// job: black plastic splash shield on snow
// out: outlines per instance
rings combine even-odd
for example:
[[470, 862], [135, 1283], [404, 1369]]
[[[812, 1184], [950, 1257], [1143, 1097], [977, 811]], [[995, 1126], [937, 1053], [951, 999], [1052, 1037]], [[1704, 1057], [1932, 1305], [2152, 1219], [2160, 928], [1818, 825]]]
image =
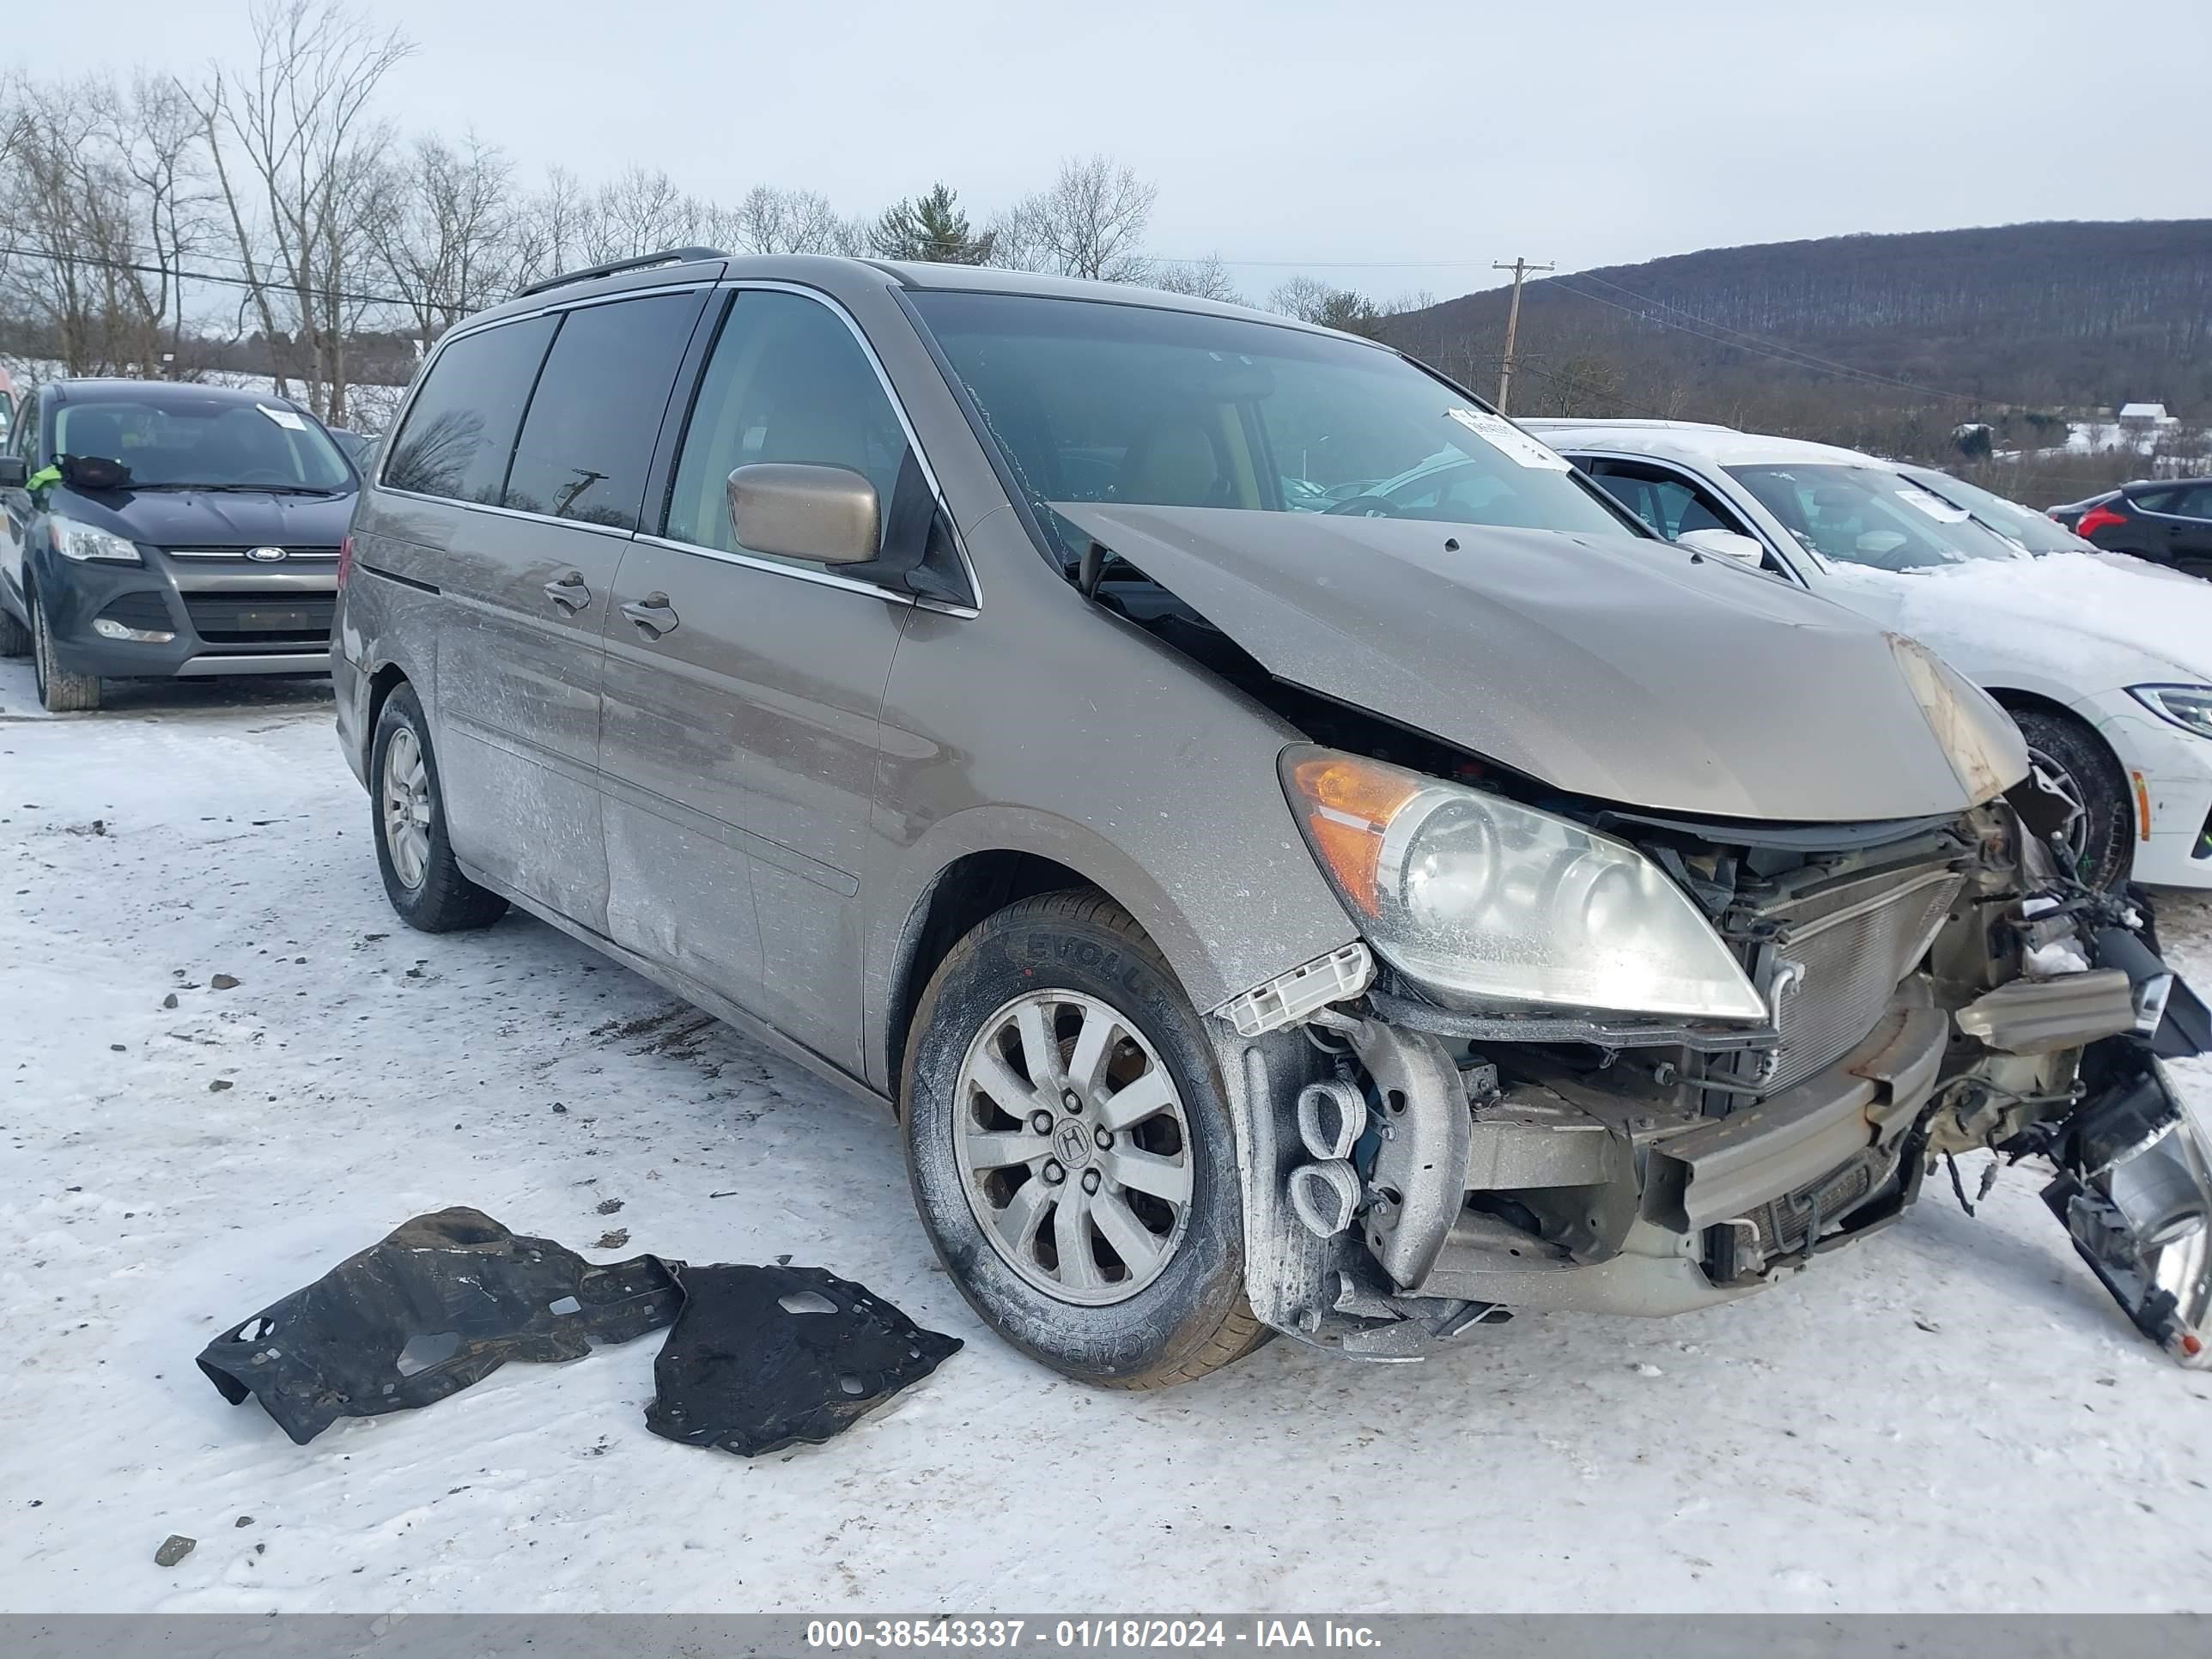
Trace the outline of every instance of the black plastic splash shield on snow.
[[655, 1363], [656, 1395], [646, 1414], [647, 1428], [664, 1437], [753, 1456], [801, 1442], [824, 1443], [876, 1406], [928, 1374], [963, 1345], [959, 1339], [924, 1330], [862, 1287], [817, 1268], [755, 1266], [690, 1267], [675, 1263], [685, 1304]]
[[414, 1218], [382, 1240], [209, 1343], [197, 1364], [233, 1405], [253, 1395], [295, 1443], [304, 1444], [341, 1417], [374, 1415], [428, 1405], [480, 1381], [510, 1359], [551, 1363], [583, 1357], [596, 1344], [621, 1343], [674, 1322], [684, 1297], [671, 1264], [648, 1254], [613, 1264], [594, 1265], [551, 1240], [514, 1234], [479, 1210], [457, 1207]]

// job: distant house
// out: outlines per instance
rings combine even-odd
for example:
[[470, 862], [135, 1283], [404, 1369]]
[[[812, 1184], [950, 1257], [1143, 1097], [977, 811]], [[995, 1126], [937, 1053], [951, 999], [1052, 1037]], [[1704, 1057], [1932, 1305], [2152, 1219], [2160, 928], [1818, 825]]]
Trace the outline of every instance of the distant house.
[[2123, 404], [2117, 417], [2123, 426], [2141, 433], [2177, 424], [2177, 417], [2169, 415], [2165, 405], [2158, 402], [2131, 402]]

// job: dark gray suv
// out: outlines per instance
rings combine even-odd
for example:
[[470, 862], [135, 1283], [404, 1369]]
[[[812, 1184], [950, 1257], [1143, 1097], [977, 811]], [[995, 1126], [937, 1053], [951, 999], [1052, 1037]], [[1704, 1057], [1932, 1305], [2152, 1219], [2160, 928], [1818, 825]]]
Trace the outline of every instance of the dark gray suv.
[[427, 931], [486, 925], [515, 902], [899, 1115], [923, 1224], [972, 1305], [1012, 1343], [1077, 1377], [1128, 1388], [1195, 1377], [1279, 1333], [1361, 1357], [1416, 1357], [1518, 1308], [1668, 1313], [1753, 1291], [1895, 1217], [1941, 1154], [1982, 1146], [2051, 1152], [2060, 1219], [2148, 1334], [2193, 1357], [2207, 1303], [2205, 1158], [2159, 1066], [2201, 1035], [2203, 1012], [2138, 935], [2139, 915], [2060, 873], [2015, 729], [1994, 704], [1917, 647], [1734, 563], [1656, 541], [1557, 456], [1464, 392], [1382, 346], [1230, 307], [1000, 271], [686, 252], [548, 283], [447, 333], [414, 387], [356, 514], [334, 641], [340, 740], [372, 796], [376, 850], [393, 907]]
[[0, 465], [0, 655], [32, 654], [40, 702], [51, 711], [97, 708], [104, 679], [322, 674], [326, 672], [339, 546], [355, 504], [357, 475], [312, 415], [285, 398], [210, 386], [116, 380], [60, 380], [25, 396]]

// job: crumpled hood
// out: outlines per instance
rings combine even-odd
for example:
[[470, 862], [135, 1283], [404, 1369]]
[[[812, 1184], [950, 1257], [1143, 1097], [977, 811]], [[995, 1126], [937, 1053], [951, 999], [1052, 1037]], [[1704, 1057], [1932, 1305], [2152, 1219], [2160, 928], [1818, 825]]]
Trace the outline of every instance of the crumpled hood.
[[2010, 561], [1983, 561], [1928, 570], [1898, 573], [1837, 564], [1830, 566], [1832, 593], [1840, 602], [1923, 641], [1977, 676], [2000, 659], [2025, 658], [2058, 673], [2087, 694], [2166, 679], [2203, 683], [2212, 678], [2212, 583], [2134, 558], [2103, 553], [2057, 553]]
[[124, 490], [83, 493], [57, 487], [49, 498], [48, 509], [146, 545], [194, 547], [254, 546], [337, 547], [346, 532], [357, 495], [352, 489], [329, 497], [238, 491]]
[[1959, 812], [2019, 781], [2027, 768], [2018, 732], [1995, 703], [1921, 650], [1836, 605], [1740, 568], [1657, 541], [1331, 515], [1075, 502], [1054, 509], [1206, 616], [1279, 678], [1425, 732], [1558, 788], [1621, 804], [1692, 815], [1804, 822], [1847, 822]]

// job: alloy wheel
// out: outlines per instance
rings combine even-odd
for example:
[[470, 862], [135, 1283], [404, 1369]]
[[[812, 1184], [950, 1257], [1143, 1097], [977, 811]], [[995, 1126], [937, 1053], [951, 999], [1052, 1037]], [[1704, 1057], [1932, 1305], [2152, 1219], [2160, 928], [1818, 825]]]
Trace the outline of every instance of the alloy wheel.
[[428, 866], [431, 809], [427, 768], [418, 738], [412, 730], [404, 725], [393, 730], [386, 748], [381, 788], [382, 812], [386, 842], [395, 874], [406, 889], [420, 888]]
[[955, 1151], [970, 1209], [999, 1256], [1031, 1286], [1060, 1301], [1097, 1307], [1128, 1300], [1158, 1279], [1174, 1255], [1189, 1219], [1194, 1168], [1188, 1122], [1181, 1091], [1152, 1044], [1119, 1012], [1097, 998], [1067, 989], [1026, 993], [1003, 1005], [983, 1023], [963, 1059], [953, 1094]]

